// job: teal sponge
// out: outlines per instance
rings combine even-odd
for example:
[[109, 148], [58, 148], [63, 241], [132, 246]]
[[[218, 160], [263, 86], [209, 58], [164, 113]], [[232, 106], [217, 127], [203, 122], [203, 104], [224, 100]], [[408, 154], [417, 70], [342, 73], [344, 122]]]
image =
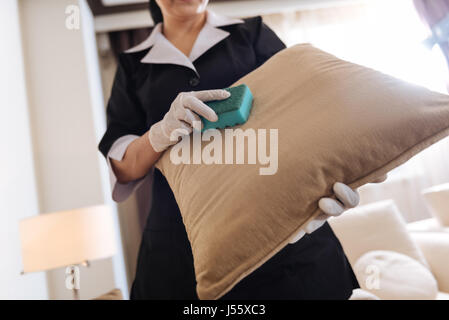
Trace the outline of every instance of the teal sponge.
[[217, 113], [218, 117], [218, 121], [214, 122], [211, 122], [206, 119], [202, 118], [203, 124], [203, 131], [208, 129], [229, 127], [245, 123], [248, 119], [253, 100], [253, 96], [248, 86], [244, 84], [238, 86], [224, 89], [231, 93], [230, 97], [224, 100], [211, 101], [205, 103]]

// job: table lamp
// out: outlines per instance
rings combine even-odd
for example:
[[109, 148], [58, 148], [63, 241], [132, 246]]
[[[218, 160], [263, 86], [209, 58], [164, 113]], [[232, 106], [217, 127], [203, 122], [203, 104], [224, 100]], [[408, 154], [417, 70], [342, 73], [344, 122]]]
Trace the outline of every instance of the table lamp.
[[69, 280], [74, 282], [70, 287], [73, 291], [74, 300], [79, 300], [79, 287], [76, 282], [78, 275], [76, 271], [79, 265], [88, 265], [89, 261], [113, 256], [116, 252], [114, 221], [111, 207], [104, 205], [90, 207], [44, 214], [21, 220], [19, 226], [23, 264], [23, 273], [27, 273], [48, 270], [61, 267], [67, 267], [66, 274], [71, 275]]

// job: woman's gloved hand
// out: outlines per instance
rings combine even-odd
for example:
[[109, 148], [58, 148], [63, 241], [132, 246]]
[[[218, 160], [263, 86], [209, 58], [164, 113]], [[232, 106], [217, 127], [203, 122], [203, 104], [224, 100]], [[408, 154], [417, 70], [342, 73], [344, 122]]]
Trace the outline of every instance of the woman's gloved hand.
[[[336, 199], [328, 198], [324, 197], [319, 200], [318, 205], [323, 213], [318, 216], [305, 227], [304, 231], [297, 234], [289, 243], [294, 243], [300, 239], [304, 233], [311, 233], [319, 228], [331, 217], [339, 216], [347, 210], [355, 207], [359, 204], [360, 198], [357, 190], [354, 190], [345, 184], [338, 182], [333, 185], [333, 189]], [[372, 182], [374, 183], [381, 183], [387, 179], [387, 174]]]
[[[321, 198], [318, 204], [320, 209], [323, 211], [324, 215], [328, 215], [329, 216], [324, 218], [326, 219], [331, 216], [339, 216], [345, 211], [352, 208], [356, 207], [359, 203], [360, 199], [357, 190], [353, 190], [348, 186], [342, 183], [338, 182], [333, 185], [333, 190], [337, 199], [327, 198]], [[371, 183], [379, 183], [383, 182], [387, 179], [387, 175], [384, 175]]]
[[200, 115], [210, 121], [214, 122], [219, 119], [214, 110], [205, 104], [206, 101], [221, 100], [227, 99], [231, 94], [225, 90], [219, 89], [217, 90], [211, 90], [187, 92], [183, 92], [178, 95], [173, 102], [169, 110], [165, 115], [163, 119], [152, 126], [149, 131], [149, 139], [153, 149], [157, 152], [162, 152], [170, 146], [177, 143], [179, 135], [187, 135], [191, 133], [194, 126], [194, 122], [198, 121], [201, 123]]

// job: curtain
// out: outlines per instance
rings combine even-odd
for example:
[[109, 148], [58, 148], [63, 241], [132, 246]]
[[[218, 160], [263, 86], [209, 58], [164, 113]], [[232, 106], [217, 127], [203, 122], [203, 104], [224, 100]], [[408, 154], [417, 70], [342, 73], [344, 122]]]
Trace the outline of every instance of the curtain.
[[[441, 92], [445, 93], [447, 74], [445, 57], [437, 46], [430, 50], [424, 46], [422, 41], [428, 36], [428, 29], [422, 23], [412, 0], [377, 0], [375, 1], [362, 1], [353, 4], [263, 16], [265, 22], [290, 46], [297, 43], [308, 42], [343, 59], [370, 67], [404, 80]], [[381, 200], [392, 199], [396, 202], [406, 221], [413, 221], [428, 218], [431, 214], [421, 194], [422, 189], [449, 181], [449, 139], [445, 139], [421, 153], [402, 166], [392, 171], [387, 181], [381, 184], [369, 184], [360, 188], [361, 205]]]
[[152, 30], [152, 28], [144, 28], [140, 29], [125, 30], [123, 31], [110, 32], [109, 35], [111, 49], [115, 56], [124, 51], [135, 46], [140, 43], [148, 37]]
[[[432, 33], [436, 43], [438, 44], [442, 51], [446, 59], [448, 68], [449, 68], [449, 37], [446, 35], [449, 35], [449, 0], [414, 0], [415, 6], [422, 20]], [[447, 23], [442, 24], [443, 20], [447, 20]], [[449, 93], [449, 80], [447, 86]], [[439, 34], [444, 36], [442, 38]]]

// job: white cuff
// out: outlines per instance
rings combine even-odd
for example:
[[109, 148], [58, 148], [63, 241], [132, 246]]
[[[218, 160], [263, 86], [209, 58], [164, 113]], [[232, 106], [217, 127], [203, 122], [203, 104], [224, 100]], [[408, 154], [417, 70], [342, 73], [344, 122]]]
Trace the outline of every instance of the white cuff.
[[289, 242], [291, 244], [296, 243], [298, 241], [306, 234], [304, 230], [300, 230]]
[[327, 215], [322, 214], [318, 216], [318, 217], [311, 221], [302, 229], [295, 235], [293, 236], [289, 242], [291, 244], [295, 243], [301, 239], [305, 234], [310, 234], [324, 225], [324, 224], [327, 220]]
[[121, 161], [130, 143], [140, 137], [136, 135], [125, 135], [116, 140], [111, 147], [107, 155], [107, 161], [109, 169], [110, 182], [112, 193], [112, 199], [117, 202], [121, 202], [126, 200], [134, 191], [137, 187], [141, 185], [145, 179], [147, 179], [150, 173], [143, 177], [125, 184], [119, 183], [110, 163], [110, 159]]

